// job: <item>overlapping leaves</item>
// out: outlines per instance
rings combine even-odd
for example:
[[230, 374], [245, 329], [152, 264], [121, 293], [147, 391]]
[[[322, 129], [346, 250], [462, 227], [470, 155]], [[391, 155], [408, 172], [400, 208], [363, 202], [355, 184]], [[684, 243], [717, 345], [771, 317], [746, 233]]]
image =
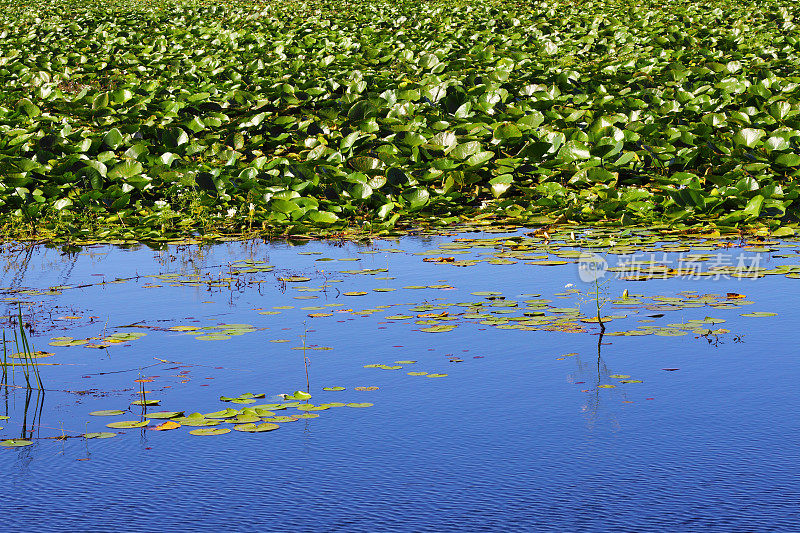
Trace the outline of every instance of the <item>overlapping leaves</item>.
[[448, 223], [486, 211], [521, 220], [543, 215], [586, 221], [699, 223], [711, 221], [730, 227], [762, 220], [775, 227], [793, 214], [798, 193], [793, 183], [800, 160], [798, 112], [797, 45], [793, 33], [796, 4], [779, 0], [734, 6], [715, 2], [645, 3], [635, 10], [617, 1], [454, 4], [370, 1], [343, 4], [323, 0], [297, 4], [271, 4], [187, 3], [129, 4], [50, 0], [43, 2], [3, 3], [0, 78], [4, 88], [0, 101], [0, 211], [6, 220], [27, 220], [50, 233], [152, 239], [203, 227], [306, 229], [336, 227], [352, 222], [388, 227], [417, 216], [436, 216]]

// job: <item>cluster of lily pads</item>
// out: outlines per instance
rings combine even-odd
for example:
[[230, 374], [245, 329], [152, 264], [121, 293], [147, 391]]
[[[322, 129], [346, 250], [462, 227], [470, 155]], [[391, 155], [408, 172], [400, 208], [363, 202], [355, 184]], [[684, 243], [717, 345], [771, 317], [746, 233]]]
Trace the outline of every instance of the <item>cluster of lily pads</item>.
[[733, 4], [714, 1], [646, 2], [635, 9], [617, 0], [452, 3], [370, 0], [344, 5], [340, 2], [270, 3], [160, 1], [6, 0], [0, 13], [0, 219], [12, 235], [37, 230], [38, 236], [158, 241], [208, 228], [219, 230], [336, 231], [350, 225], [376, 230], [423, 218], [445, 224], [494, 216], [524, 222], [547, 218], [620, 224], [660, 221], [674, 225], [706, 223], [729, 229], [759, 221], [783, 235], [794, 233], [800, 160], [800, 82], [791, 67], [799, 61], [794, 28], [798, 4], [785, 0]]
[[100, 349], [137, 340], [147, 335], [145, 332], [116, 332], [109, 335], [96, 337], [79, 339], [68, 336], [56, 336], [51, 339], [50, 346], [59, 347], [69, 347], [82, 346], [86, 348], [93, 348]]
[[[281, 395], [284, 401], [277, 403], [267, 403], [254, 405], [258, 399], [266, 398], [264, 393], [246, 393], [236, 397], [220, 397], [220, 401], [248, 405], [239, 409], [228, 408], [204, 414], [197, 412], [186, 415], [184, 411], [166, 411], [144, 412], [140, 420], [131, 420], [111, 422], [105, 425], [113, 429], [132, 429], [148, 427], [158, 431], [174, 430], [183, 426], [196, 428], [189, 431], [192, 435], [209, 436], [226, 434], [232, 430], [250, 433], [260, 433], [279, 429], [280, 424], [289, 423], [304, 419], [316, 418], [320, 416], [318, 412], [337, 407], [366, 408], [374, 404], [366, 402], [353, 402], [349, 403], [335, 402], [323, 403], [316, 405], [307, 402], [312, 396], [304, 391], [297, 391], [291, 395]], [[98, 410], [88, 414], [95, 416], [120, 416], [127, 412], [122, 410]], [[85, 438], [101, 438], [117, 435], [110, 432], [85, 434]], [[154, 422], [163, 421], [154, 426], [149, 425]], [[296, 413], [287, 410], [301, 411]], [[136, 405], [142, 404], [137, 400]]]

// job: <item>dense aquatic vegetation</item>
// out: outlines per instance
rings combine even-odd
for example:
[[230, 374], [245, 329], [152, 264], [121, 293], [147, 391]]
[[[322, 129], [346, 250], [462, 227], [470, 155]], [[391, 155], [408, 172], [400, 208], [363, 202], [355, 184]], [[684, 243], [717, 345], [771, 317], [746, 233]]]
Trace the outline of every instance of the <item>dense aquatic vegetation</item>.
[[754, 226], [793, 235], [797, 213], [800, 124], [796, 3], [779, 0], [731, 3], [713, 1], [631, 2], [617, 0], [501, 2], [457, 2], [365, 1], [249, 2], [2, 0], [0, 12], [0, 212], [6, 235], [44, 238], [157, 240], [194, 233], [386, 231], [415, 221], [449, 224], [467, 219], [496, 218], [518, 222], [574, 221], [618, 225], [649, 223], [715, 226], [726, 232]]

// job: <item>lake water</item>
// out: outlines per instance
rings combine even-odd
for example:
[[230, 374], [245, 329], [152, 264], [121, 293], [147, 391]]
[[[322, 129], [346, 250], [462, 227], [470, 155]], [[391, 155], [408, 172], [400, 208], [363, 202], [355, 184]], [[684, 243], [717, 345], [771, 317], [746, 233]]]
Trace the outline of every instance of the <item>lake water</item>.
[[[0, 282], [8, 353], [14, 352], [14, 316], [21, 310], [33, 348], [56, 354], [39, 359], [44, 392], [26, 390], [21, 367], [8, 367], [7, 386], [0, 393], [0, 439], [27, 439], [32, 446], [0, 447], [1, 517], [4, 530], [127, 531], [198, 530], [221, 531], [797, 531], [800, 517], [800, 395], [798, 242], [663, 239], [644, 232], [618, 236], [575, 229], [550, 236], [525, 230], [411, 236], [362, 244], [259, 242], [122, 248], [104, 244], [72, 250], [6, 245]], [[143, 408], [130, 403], [143, 397], [161, 402], [146, 411], [210, 412], [283, 402], [278, 394], [306, 390], [306, 367], [312, 398], [293, 405], [373, 404], [306, 411], [289, 406], [274, 416], [320, 415], [278, 422], [278, 431], [197, 436], [187, 427], [155, 432], [160, 418], [141, 429], [110, 429], [106, 423], [143, 420]], [[593, 284], [586, 266], [610, 266], [598, 286], [606, 330], [600, 338]], [[249, 403], [222, 402], [246, 393], [265, 394]], [[85, 439], [80, 434], [118, 432], [113, 438]], [[125, 410], [120, 416], [92, 416], [90, 411]]]

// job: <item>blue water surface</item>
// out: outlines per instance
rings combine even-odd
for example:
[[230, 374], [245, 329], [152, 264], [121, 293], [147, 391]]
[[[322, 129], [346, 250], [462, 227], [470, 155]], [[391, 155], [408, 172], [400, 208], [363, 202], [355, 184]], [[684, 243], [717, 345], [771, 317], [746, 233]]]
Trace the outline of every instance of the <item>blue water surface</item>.
[[[607, 333], [714, 316], [730, 332], [704, 336], [599, 336], [598, 325], [576, 321], [575, 332], [505, 329], [461, 317], [470, 302], [497, 303], [473, 292], [492, 291], [519, 302], [518, 317], [526, 299], [548, 298], [550, 307], [576, 307], [591, 317], [591, 285], [580, 281], [574, 258], [564, 265], [491, 264], [484, 260], [467, 268], [422, 261], [424, 257], [490, 258], [503, 247], [496, 241], [464, 251], [446, 247], [459, 238], [498, 238], [498, 234], [473, 233], [373, 241], [369, 244], [235, 242], [204, 247], [171, 245], [166, 251], [100, 245], [75, 252], [58, 248], [10, 246], [3, 253], [5, 268], [0, 284], [10, 315], [22, 311], [35, 348], [56, 353], [41, 370], [45, 393], [10, 387], [0, 391], [0, 439], [31, 438], [33, 446], [0, 449], [0, 521], [6, 531], [800, 531], [800, 411], [797, 312], [800, 281], [780, 275], [747, 280], [728, 276], [627, 281], [614, 278], [602, 287], [606, 295], [675, 296], [682, 292], [744, 295], [751, 303], [736, 309], [691, 308], [672, 311], [617, 309], [609, 300], [602, 313], [629, 315], [609, 323]], [[190, 435], [186, 427], [169, 431], [105, 429], [109, 421], [139, 419], [138, 407], [119, 417], [89, 416], [96, 409], [128, 409], [144, 377], [147, 397], [162, 400], [156, 409], [207, 413], [237, 404], [221, 403], [218, 397], [265, 392], [263, 403], [274, 402], [277, 394], [306, 389], [305, 342], [312, 402], [370, 402], [371, 408], [333, 408], [265, 434], [232, 433], [210, 437]], [[203, 341], [169, 327], [250, 324], [259, 329], [227, 340]], [[145, 337], [101, 348], [47, 346], [56, 337], [91, 338], [96, 344], [116, 332], [141, 332]], [[417, 315], [445, 312], [454, 330], [429, 334]], [[239, 270], [272, 264], [274, 271], [229, 275], [232, 262]], [[85, 440], [78, 435], [94, 431], [120, 431], [115, 438]], [[398, 371], [363, 367], [415, 359]], [[229, 282], [187, 284], [192, 274]], [[408, 375], [409, 370], [448, 374], [440, 379]], [[765, 255], [765, 268], [794, 262]], [[742, 317], [752, 311], [775, 312], [775, 318]], [[642, 383], [623, 384], [611, 375], [626, 375]], [[308, 276], [307, 282], [279, 281], [290, 276]], [[20, 369], [16, 369], [13, 384], [25, 385]], [[5, 318], [7, 339], [13, 333], [12, 318]], [[388, 269], [373, 273], [342, 273], [365, 269]], [[345, 392], [321, 390], [344, 385]], [[413, 319], [386, 319], [400, 313]]]

